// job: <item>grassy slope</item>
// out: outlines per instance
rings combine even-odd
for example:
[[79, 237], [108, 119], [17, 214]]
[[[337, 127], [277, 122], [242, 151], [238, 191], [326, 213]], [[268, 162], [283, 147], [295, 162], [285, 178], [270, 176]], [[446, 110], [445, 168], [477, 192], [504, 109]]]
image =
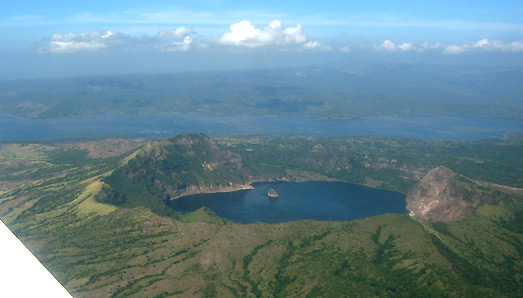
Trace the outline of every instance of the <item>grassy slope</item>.
[[[39, 164], [32, 173], [26, 164], [20, 163], [18, 168], [5, 157], [2, 172], [5, 181], [10, 177], [22, 177], [25, 184], [0, 195], [1, 217], [6, 223], [76, 297], [110, 296], [117, 297], [169, 296], [200, 297], [205, 296], [272, 297], [395, 296], [500, 296], [517, 297], [521, 288], [523, 236], [518, 229], [514, 206], [521, 208], [519, 201], [500, 201], [480, 208], [474, 216], [462, 222], [429, 224], [416, 221], [405, 215], [387, 215], [348, 222], [325, 222], [303, 221], [280, 224], [263, 224], [241, 225], [222, 220], [206, 209], [180, 217], [160, 216], [143, 207], [122, 208], [96, 202], [94, 198], [103, 187], [102, 181], [118, 163], [117, 159], [89, 159], [80, 151], [58, 151], [51, 146], [34, 146], [25, 151], [16, 149], [16, 160]], [[59, 172], [68, 174], [64, 177], [54, 175]], [[45, 180], [40, 176], [57, 177]]]

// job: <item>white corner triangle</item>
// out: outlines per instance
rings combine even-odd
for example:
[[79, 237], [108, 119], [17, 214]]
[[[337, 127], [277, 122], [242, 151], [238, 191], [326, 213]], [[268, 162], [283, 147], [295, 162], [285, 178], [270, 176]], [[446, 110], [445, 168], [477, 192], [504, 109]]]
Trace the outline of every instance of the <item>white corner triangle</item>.
[[55, 298], [68, 297], [72, 297], [58, 281], [54, 277], [23, 244], [9, 229], [1, 220], [0, 223], [0, 297], [51, 297]]

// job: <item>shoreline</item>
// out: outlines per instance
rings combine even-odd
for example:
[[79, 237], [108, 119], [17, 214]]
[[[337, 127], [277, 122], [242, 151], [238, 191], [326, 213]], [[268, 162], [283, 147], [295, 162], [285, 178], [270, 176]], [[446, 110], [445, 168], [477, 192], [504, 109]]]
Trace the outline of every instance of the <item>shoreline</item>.
[[214, 188], [207, 186], [203, 188], [192, 186], [188, 187], [189, 191], [185, 191], [181, 194], [171, 197], [169, 201], [175, 200], [186, 196], [202, 194], [225, 193], [239, 191], [243, 190], [256, 189], [252, 184], [257, 183], [285, 182], [293, 182], [297, 183], [304, 182], [319, 182], [323, 181], [330, 182], [338, 182], [351, 184], [358, 185], [380, 190], [385, 190], [400, 193], [406, 197], [409, 193], [405, 193], [395, 190], [367, 185], [367, 184], [345, 181], [337, 179], [289, 179], [284, 177], [277, 179], [255, 180], [249, 182], [245, 184], [234, 184], [227, 186], [221, 186]]

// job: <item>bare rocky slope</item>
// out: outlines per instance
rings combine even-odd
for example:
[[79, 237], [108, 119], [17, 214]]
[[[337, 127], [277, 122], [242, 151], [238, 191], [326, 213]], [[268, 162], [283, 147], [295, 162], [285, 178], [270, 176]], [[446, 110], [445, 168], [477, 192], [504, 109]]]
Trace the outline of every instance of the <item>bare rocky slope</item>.
[[438, 221], [443, 222], [449, 222], [463, 220], [467, 218], [473, 214], [479, 206], [491, 200], [494, 195], [500, 195], [503, 189], [498, 190], [484, 187], [482, 182], [469, 179], [455, 173], [447, 167], [439, 166], [429, 171], [415, 188], [409, 192], [407, 199], [407, 208], [410, 212], [411, 216], [424, 221], [434, 222]]

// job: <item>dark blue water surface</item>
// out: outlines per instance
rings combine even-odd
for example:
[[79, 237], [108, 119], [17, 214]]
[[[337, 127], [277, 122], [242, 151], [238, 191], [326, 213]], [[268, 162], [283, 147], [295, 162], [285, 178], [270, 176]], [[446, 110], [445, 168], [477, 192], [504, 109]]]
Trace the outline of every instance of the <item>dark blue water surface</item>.
[[81, 137], [117, 136], [140, 137], [166, 137], [189, 132], [201, 132], [207, 135], [235, 135], [258, 134], [283, 135], [299, 135], [320, 137], [339, 136], [376, 136], [403, 137], [438, 140], [475, 140], [489, 138], [502, 138], [509, 134], [523, 131], [523, 120], [473, 116], [455, 116], [437, 115], [408, 117], [404, 116], [389, 116], [354, 119], [326, 120], [313, 120], [300, 116], [268, 116], [187, 114], [143, 114], [139, 115], [119, 114], [106, 114], [64, 119], [36, 120], [23, 119], [0, 113], [0, 140]]
[[[405, 195], [397, 192], [377, 189], [355, 184], [339, 182], [324, 182], [313, 181], [309, 182], [288, 182], [254, 183], [255, 189], [224, 193], [190, 195], [170, 201], [169, 206], [175, 210], [185, 212], [191, 212], [205, 206], [213, 210], [218, 216], [242, 223], [251, 223], [258, 222], [275, 223], [286, 222], [304, 219], [319, 220], [342, 221], [379, 215], [387, 213], [407, 213]], [[267, 194], [272, 187], [279, 193], [279, 199], [270, 199]]]

